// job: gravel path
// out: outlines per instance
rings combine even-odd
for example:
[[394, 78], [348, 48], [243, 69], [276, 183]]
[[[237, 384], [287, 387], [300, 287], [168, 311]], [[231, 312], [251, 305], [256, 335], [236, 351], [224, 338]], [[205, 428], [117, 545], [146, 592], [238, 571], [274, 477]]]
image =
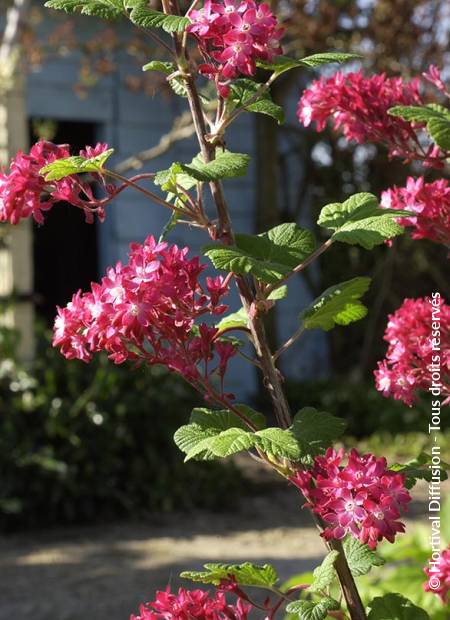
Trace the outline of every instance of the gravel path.
[[[177, 575], [183, 570], [198, 569], [207, 561], [253, 561], [257, 563], [271, 562], [283, 579], [315, 567], [324, 555], [324, 548], [306, 512], [299, 510], [300, 498], [294, 489], [278, 485], [268, 485], [263, 495], [251, 497], [240, 509], [237, 515], [199, 513], [153, 517], [151, 523], [131, 523], [30, 533], [0, 538], [0, 620], [88, 620], [128, 620], [130, 613], [137, 610], [140, 602], [150, 600], [155, 590], [164, 588], [168, 582], [177, 587], [181, 583]], [[418, 502], [410, 513], [413, 518], [421, 517], [424, 505]]]

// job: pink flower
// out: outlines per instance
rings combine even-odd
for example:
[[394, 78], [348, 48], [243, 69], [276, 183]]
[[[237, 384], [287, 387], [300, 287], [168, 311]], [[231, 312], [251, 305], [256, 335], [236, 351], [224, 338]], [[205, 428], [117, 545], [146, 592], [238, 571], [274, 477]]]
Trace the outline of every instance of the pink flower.
[[405, 217], [398, 220], [401, 225], [412, 228], [411, 235], [413, 239], [427, 238], [433, 241], [450, 246], [450, 189], [449, 182], [444, 178], [427, 184], [422, 176], [416, 179], [409, 177], [405, 187], [394, 187], [382, 193], [381, 206], [385, 208], [404, 209], [412, 212], [411, 217]]
[[205, 293], [198, 279], [205, 267], [197, 257], [187, 259], [187, 249], [156, 242], [150, 235], [143, 244], [132, 243], [127, 265], [118, 264], [108, 269], [100, 284], [92, 284], [91, 292], [75, 294], [71, 302], [64, 308], [58, 308], [58, 315], [55, 321], [53, 345], [58, 346], [65, 357], [90, 361], [93, 353], [104, 350], [115, 363], [132, 360], [138, 363], [161, 364], [185, 377], [189, 382], [202, 383], [207, 376], [217, 371], [222, 382], [229, 359], [237, 353], [235, 347], [216, 339], [218, 330], [203, 323], [196, 325], [196, 321], [205, 314], [214, 315], [223, 313], [227, 308], [221, 301], [229, 291], [221, 278], [207, 279]]
[[[444, 605], [447, 605], [450, 601], [449, 597], [450, 587], [450, 545], [440, 553], [440, 558], [436, 561], [430, 558], [428, 565], [423, 569], [428, 578], [424, 585], [424, 590], [430, 592], [434, 593], [440, 597]], [[433, 585], [438, 587], [431, 587], [430, 582], [434, 578]]]
[[284, 30], [278, 27], [277, 20], [266, 3], [258, 5], [252, 0], [237, 2], [230, 0], [215, 3], [208, 0], [200, 10], [193, 10], [189, 16], [191, 23], [188, 27], [188, 31], [197, 37], [202, 54], [206, 62], [199, 66], [199, 71], [210, 79], [215, 80], [220, 97], [227, 97], [229, 93], [229, 81], [241, 75], [252, 76], [256, 71], [256, 59], [270, 61], [277, 55], [282, 53], [280, 42]]
[[342, 131], [348, 141], [353, 140], [360, 144], [368, 142], [380, 143], [386, 146], [391, 157], [396, 156], [409, 160], [416, 159], [424, 160], [427, 164], [442, 167], [442, 152], [431, 143], [425, 155], [417, 146], [418, 140], [416, 133], [422, 126], [410, 123], [389, 114], [388, 110], [395, 106], [421, 105], [424, 103], [419, 91], [420, 82], [417, 78], [407, 83], [401, 78], [389, 78], [383, 73], [366, 78], [359, 72], [345, 74], [338, 72], [331, 77], [322, 77], [314, 82], [304, 92], [299, 102], [297, 114], [300, 121], [305, 127], [315, 121], [318, 131], [322, 131], [330, 120], [334, 129]]
[[[63, 159], [71, 156], [67, 145], [56, 145], [48, 141], [41, 140], [32, 147], [28, 156], [20, 151], [11, 163], [9, 173], [0, 172], [0, 221], [17, 224], [23, 219], [33, 216], [34, 220], [41, 225], [44, 221], [43, 212], [48, 211], [56, 202], [65, 201], [80, 208], [84, 209], [87, 221], [93, 221], [93, 212], [96, 211], [101, 220], [104, 215], [103, 209], [94, 197], [89, 183], [79, 180], [77, 176], [73, 175], [57, 181], [46, 181], [40, 171], [45, 166], [59, 159]], [[81, 151], [80, 156], [91, 157], [99, 154], [107, 150], [107, 145], [97, 144], [94, 148], [86, 146], [86, 151]], [[99, 175], [95, 175], [95, 180], [103, 182]]]
[[398, 520], [401, 511], [405, 511], [411, 498], [404, 485], [404, 476], [390, 471], [384, 458], [377, 458], [372, 454], [360, 455], [354, 448], [349, 452], [346, 465], [342, 465], [345, 455], [342, 449], [338, 452], [330, 448], [325, 455], [316, 457], [312, 471], [297, 471], [291, 480], [302, 492], [307, 500], [307, 504], [326, 524], [321, 536], [327, 539], [341, 539], [350, 534], [373, 549], [384, 538], [394, 543], [396, 533], [404, 531], [404, 525]]
[[[406, 299], [401, 306], [394, 314], [390, 315], [384, 338], [389, 344], [385, 360], [379, 363], [375, 375], [377, 388], [385, 396], [391, 396], [411, 406], [417, 398], [420, 390], [428, 391], [431, 385], [433, 372], [440, 376], [441, 394], [446, 397], [445, 404], [450, 396], [450, 307], [439, 296], [436, 309], [431, 299]], [[440, 340], [440, 351], [438, 357], [432, 347], [432, 322], [439, 324]]]
[[247, 620], [252, 607], [248, 604], [239, 599], [235, 605], [227, 603], [224, 593], [219, 591], [211, 595], [207, 592], [202, 590], [187, 590], [181, 587], [176, 594], [172, 593], [168, 587], [164, 592], [160, 591], [156, 593], [156, 600], [142, 605], [138, 616], [132, 615], [130, 620], [206, 620]]
[[434, 65], [430, 65], [427, 71], [421, 74], [425, 79], [432, 84], [440, 91], [444, 93], [446, 92], [446, 87], [441, 77], [441, 73], [439, 69]]

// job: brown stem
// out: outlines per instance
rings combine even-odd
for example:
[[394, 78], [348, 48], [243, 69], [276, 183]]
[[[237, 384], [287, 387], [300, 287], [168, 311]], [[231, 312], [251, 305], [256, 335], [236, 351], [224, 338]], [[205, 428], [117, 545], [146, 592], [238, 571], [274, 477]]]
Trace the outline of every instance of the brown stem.
[[[330, 540], [325, 543], [328, 549], [338, 551], [338, 555], [335, 561], [334, 565], [340, 584], [343, 595], [347, 604], [348, 612], [350, 616], [351, 620], [367, 620], [367, 616], [353, 576], [349, 567], [343, 546], [341, 540]], [[322, 532], [325, 526], [321, 518], [315, 514], [311, 513], [319, 531]]]

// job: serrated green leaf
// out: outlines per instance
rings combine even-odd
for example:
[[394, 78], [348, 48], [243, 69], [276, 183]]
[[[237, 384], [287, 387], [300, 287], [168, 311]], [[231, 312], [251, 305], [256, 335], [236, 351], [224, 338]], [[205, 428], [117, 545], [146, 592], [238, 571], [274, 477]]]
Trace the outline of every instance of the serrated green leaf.
[[374, 598], [369, 604], [368, 620], [430, 620], [427, 612], [413, 604], [410, 600], [397, 593], [390, 593], [383, 596]]
[[80, 13], [85, 15], [98, 17], [104, 19], [116, 19], [126, 14], [126, 7], [123, 0], [49, 0], [43, 5], [47, 8], [50, 8], [58, 10], [62, 10], [69, 14], [76, 13]]
[[220, 458], [225, 458], [239, 452], [246, 451], [253, 447], [255, 443], [254, 434], [250, 432], [245, 431], [241, 428], [230, 428], [211, 437], [206, 437], [201, 441], [186, 454], [185, 461], [186, 462], [196, 457], [201, 457], [203, 461], [203, 455], [207, 455], [208, 461], [211, 455]]
[[284, 458], [295, 461], [300, 461], [301, 455], [300, 446], [291, 431], [275, 427], [270, 427], [257, 432], [254, 435], [256, 444], [260, 449], [268, 454], [278, 457]]
[[346, 422], [342, 419], [325, 412], [318, 411], [312, 407], [305, 407], [296, 414], [290, 429], [300, 446], [302, 453], [302, 462], [307, 457], [308, 462], [313, 457], [318, 455], [325, 451], [332, 443], [342, 435], [346, 427]]
[[308, 592], [318, 592], [323, 591], [332, 584], [335, 579], [336, 575], [334, 567], [334, 564], [339, 554], [339, 551], [330, 551], [325, 558], [320, 566], [317, 567], [313, 572], [314, 579], [310, 587], [308, 588]]
[[358, 244], [366, 249], [370, 249], [404, 232], [403, 228], [394, 220], [399, 217], [410, 216], [410, 212], [405, 210], [385, 209], [379, 207], [377, 198], [373, 195], [368, 193], [360, 193], [352, 196], [343, 203], [335, 203], [325, 206], [320, 213], [318, 224], [334, 231], [331, 239], [351, 244]]
[[198, 155], [194, 158], [190, 164], [180, 164], [184, 172], [200, 182], [207, 182], [240, 177], [246, 175], [248, 166], [250, 161], [250, 156], [239, 153], [233, 153], [229, 151], [222, 151], [217, 154], [214, 160], [208, 163], [204, 163], [202, 156]]
[[214, 244], [206, 246], [203, 250], [217, 269], [244, 275], [250, 273], [265, 283], [275, 283], [281, 279], [306, 258], [315, 249], [315, 241], [313, 236], [309, 231], [299, 228], [295, 223], [279, 225], [266, 233], [258, 235], [236, 235], [235, 245], [229, 246]]
[[248, 318], [244, 308], [242, 308], [236, 312], [224, 317], [216, 326], [219, 330], [219, 332], [229, 329], [238, 328], [248, 328]]
[[145, 6], [139, 6], [131, 11], [129, 17], [133, 24], [145, 29], [152, 28], [160, 28], [169, 33], [182, 33], [190, 22], [190, 20], [186, 17], [172, 15], [168, 15]]
[[74, 174], [91, 173], [101, 173], [105, 163], [109, 157], [113, 154], [114, 149], [110, 149], [92, 158], [87, 158], [80, 156], [72, 156], [67, 158], [59, 159], [47, 165], [40, 170], [40, 174], [44, 175], [46, 181], [57, 181]]
[[325, 597], [319, 602], [308, 601], [304, 600], [292, 602], [287, 605], [286, 609], [289, 613], [298, 615], [301, 620], [324, 620], [327, 616], [329, 610], [337, 610], [340, 608], [340, 604], [335, 600], [329, 597]]
[[381, 566], [386, 562], [376, 552], [371, 550], [368, 546], [360, 542], [351, 536], [348, 536], [343, 543], [344, 552], [351, 572], [352, 572], [353, 576], [358, 577], [367, 574], [373, 566]]
[[326, 52], [305, 57], [301, 59], [295, 59], [284, 56], [279, 56], [269, 63], [261, 61], [256, 63], [258, 66], [265, 69], [274, 71], [278, 75], [295, 68], [301, 68], [305, 67], [309, 68], [313, 68], [332, 63], [342, 63], [361, 58], [360, 55], [348, 53], [330, 52]]
[[336, 325], [346, 326], [365, 317], [367, 313], [367, 308], [361, 303], [360, 299], [368, 289], [371, 281], [369, 277], [357, 277], [334, 286], [330, 287], [311, 303], [300, 315], [303, 324], [306, 329], [321, 329], [327, 332]]
[[[418, 479], [422, 479], [430, 482], [433, 478], [433, 472], [429, 467], [432, 463], [432, 456], [424, 452], [423, 451], [418, 457], [403, 464], [397, 463], [392, 464], [389, 468], [392, 471], [403, 474], [405, 477], [405, 486], [409, 489], [413, 488]], [[442, 481], [447, 479], [448, 476], [445, 470], [449, 468], [449, 465], [441, 461], [440, 473]]]
[[[235, 427], [240, 428], [244, 430], [248, 430], [248, 426], [233, 412], [227, 409], [219, 410], [213, 410], [205, 408], [194, 408], [191, 413], [190, 423], [196, 424], [205, 429], [214, 429], [220, 432]], [[238, 404], [234, 407], [253, 423], [256, 427], [262, 429], [265, 425], [265, 416], [246, 405], [242, 404]]]
[[230, 85], [231, 93], [228, 99], [238, 107], [245, 106], [247, 111], [265, 114], [274, 118], [280, 124], [284, 123], [285, 117], [283, 108], [274, 102], [271, 97], [270, 92], [266, 91], [262, 94], [254, 101], [246, 106], [246, 103], [255, 95], [262, 85], [257, 83], [249, 79], [243, 78], [235, 81]]
[[[218, 432], [214, 429], [206, 429], [197, 424], [189, 424], [181, 427], [175, 432], [174, 437], [175, 443], [180, 450], [186, 454], [188, 454], [193, 450], [208, 437], [214, 437]], [[200, 460], [212, 460], [216, 456], [205, 448], [202, 454], [198, 453], [196, 457]]]
[[278, 580], [278, 576], [273, 566], [266, 564], [262, 566], [253, 564], [249, 562], [241, 564], [227, 564], [211, 563], [203, 565], [206, 571], [186, 571], [180, 574], [181, 577], [196, 582], [218, 586], [225, 580], [232, 580], [243, 586], [248, 586], [269, 588], [275, 585]]
[[425, 123], [427, 131], [434, 142], [441, 148], [445, 150], [450, 150], [450, 111], [444, 107], [437, 104], [432, 104], [425, 106], [397, 106], [390, 109], [389, 114], [399, 117], [407, 121], [412, 122]]

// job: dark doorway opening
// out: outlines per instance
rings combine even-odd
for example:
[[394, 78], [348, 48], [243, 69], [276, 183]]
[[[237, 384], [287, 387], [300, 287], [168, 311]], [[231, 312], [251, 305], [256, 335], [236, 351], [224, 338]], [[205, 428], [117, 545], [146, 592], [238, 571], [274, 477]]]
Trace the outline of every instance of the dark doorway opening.
[[[45, 213], [45, 224], [41, 226], [35, 224], [33, 233], [35, 309], [38, 317], [42, 319], [48, 324], [52, 324], [56, 313], [56, 305], [64, 306], [78, 289], [86, 290], [98, 276], [98, 249], [96, 224], [86, 224], [83, 211], [66, 203], [62, 202], [55, 205], [49, 212]], [[93, 123], [70, 121], [59, 121], [55, 124], [51, 141], [60, 144], [70, 144], [72, 153], [76, 153], [87, 145], [92, 145], [96, 143], [97, 126]], [[32, 128], [36, 124], [32, 121], [30, 125], [31, 143], [35, 142], [37, 137]]]

